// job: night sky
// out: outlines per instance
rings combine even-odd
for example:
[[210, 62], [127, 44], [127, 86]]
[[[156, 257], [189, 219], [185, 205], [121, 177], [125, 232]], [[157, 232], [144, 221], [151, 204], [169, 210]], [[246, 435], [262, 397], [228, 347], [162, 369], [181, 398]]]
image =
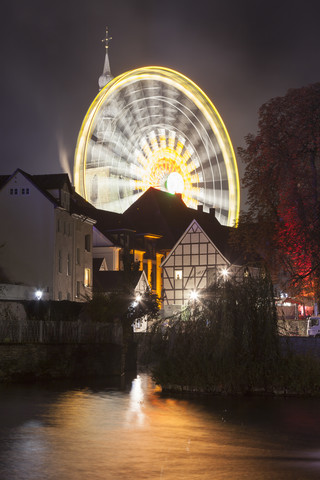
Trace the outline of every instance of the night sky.
[[1, 110], [1, 174], [9, 174], [19, 167], [31, 174], [54, 173], [73, 170], [73, 157], [77, 137], [84, 115], [98, 91], [98, 78], [102, 72], [104, 56], [103, 38], [107, 24], [112, 38], [109, 51], [112, 74], [116, 76], [130, 69], [150, 65], [167, 66], [182, 73], [198, 84], [215, 104], [226, 125], [235, 148], [243, 144], [245, 135], [256, 132], [259, 107], [272, 97], [284, 95], [288, 89], [320, 81], [320, 53], [319, 1], [255, 0], [170, 0], [55, 0], [4, 0], [1, 11]]

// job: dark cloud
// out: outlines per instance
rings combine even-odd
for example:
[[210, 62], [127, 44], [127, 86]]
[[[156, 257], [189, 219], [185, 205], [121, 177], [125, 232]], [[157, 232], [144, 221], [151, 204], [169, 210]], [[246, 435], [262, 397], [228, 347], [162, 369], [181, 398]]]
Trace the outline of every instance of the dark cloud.
[[242, 145], [245, 134], [256, 131], [258, 107], [271, 97], [282, 95], [291, 87], [297, 87], [318, 81], [320, 77], [318, 54], [320, 44], [319, 13], [320, 7], [316, 1], [257, 0], [192, 0], [95, 0], [87, 1], [69, 0], [50, 2], [42, 0], [7, 0], [2, 7], [1, 26], [1, 56], [2, 60], [1, 97], [2, 108], [1, 125], [2, 148], [0, 173], [10, 173], [16, 166], [32, 173], [60, 172], [58, 145], [63, 145], [71, 166], [77, 136], [84, 114], [97, 92], [97, 80], [103, 68], [104, 51], [101, 42], [107, 24], [113, 37], [110, 49], [111, 66], [114, 75], [144, 65], [164, 65], [180, 71], [199, 84], [216, 105], [226, 124], [235, 147]]

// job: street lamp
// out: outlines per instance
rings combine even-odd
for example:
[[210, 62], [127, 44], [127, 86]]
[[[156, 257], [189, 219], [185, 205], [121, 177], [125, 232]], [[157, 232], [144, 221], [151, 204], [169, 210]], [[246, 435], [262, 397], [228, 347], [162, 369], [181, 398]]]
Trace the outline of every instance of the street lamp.
[[135, 307], [139, 304], [142, 299], [142, 296], [139, 294], [137, 294], [134, 301], [133, 300], [132, 306]]
[[41, 300], [43, 293], [41, 290], [37, 290], [35, 293], [35, 296], [36, 300]]
[[228, 268], [223, 268], [221, 271], [221, 275], [222, 275], [224, 280], [226, 280], [229, 274], [228, 270], [226, 269]]
[[192, 301], [196, 301], [198, 298], [198, 292], [194, 290], [190, 291], [190, 298]]

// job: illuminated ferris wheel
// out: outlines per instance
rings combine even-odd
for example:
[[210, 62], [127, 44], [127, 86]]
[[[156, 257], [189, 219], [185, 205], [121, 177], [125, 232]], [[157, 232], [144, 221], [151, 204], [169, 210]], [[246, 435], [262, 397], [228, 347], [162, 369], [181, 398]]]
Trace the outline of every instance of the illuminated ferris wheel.
[[120, 75], [109, 82], [99, 93], [91, 105], [85, 117], [79, 134], [75, 156], [74, 178], [76, 190], [97, 208], [122, 213], [151, 186], [172, 193], [181, 193], [183, 200], [188, 207], [197, 208], [198, 204], [203, 205], [203, 210], [208, 211], [210, 207], [215, 207], [217, 219], [224, 225], [236, 225], [239, 212], [239, 181], [237, 165], [232, 145], [227, 130], [217, 110], [201, 89], [189, 79], [177, 72], [167, 68], [152, 66], [133, 70]]

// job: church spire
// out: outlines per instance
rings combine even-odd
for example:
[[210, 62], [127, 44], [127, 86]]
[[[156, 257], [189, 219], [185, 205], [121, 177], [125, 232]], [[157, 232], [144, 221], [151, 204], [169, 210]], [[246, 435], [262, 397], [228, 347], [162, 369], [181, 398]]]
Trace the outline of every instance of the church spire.
[[102, 41], [105, 45], [105, 58], [103, 72], [98, 81], [100, 91], [107, 83], [109, 83], [112, 78], [113, 78], [111, 74], [109, 58], [108, 54], [109, 42], [113, 38], [109, 36], [108, 27], [106, 27], [106, 33], [105, 37]]

